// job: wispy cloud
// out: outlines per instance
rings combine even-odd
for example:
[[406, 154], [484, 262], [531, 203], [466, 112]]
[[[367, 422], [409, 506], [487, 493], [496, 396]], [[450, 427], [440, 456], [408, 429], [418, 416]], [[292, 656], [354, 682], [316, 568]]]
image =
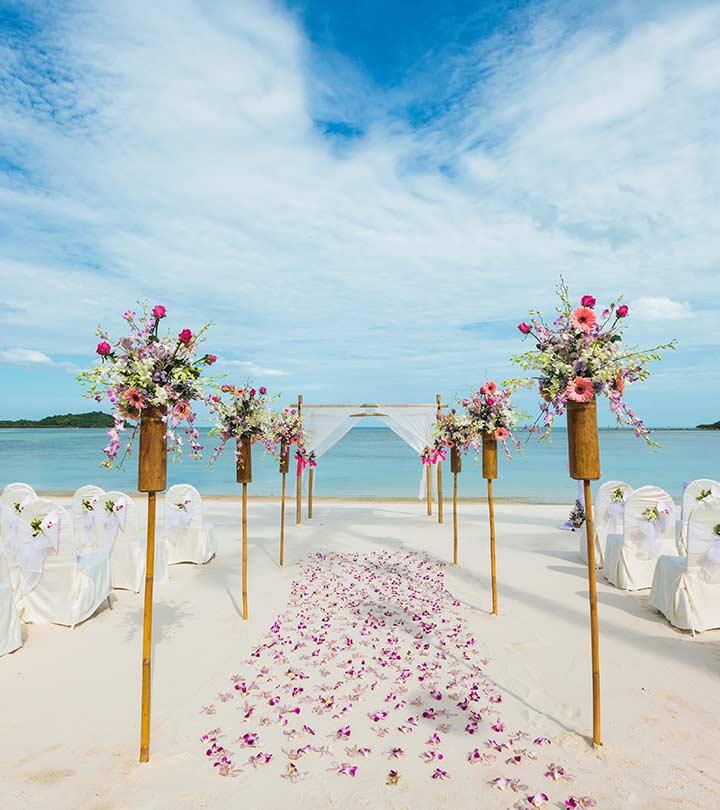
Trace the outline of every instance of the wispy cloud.
[[[481, 364], [504, 376], [518, 336], [472, 324], [516, 323], [531, 305], [551, 310], [553, 282], [564, 271], [573, 289], [610, 300], [622, 291], [639, 318], [660, 306], [646, 302], [648, 289], [672, 292], [672, 301], [693, 312], [720, 298], [720, 232], [706, 225], [719, 219], [720, 9], [715, 2], [612, 3], [588, 16], [566, 13], [570, 3], [537, 2], [508, 22], [508, 32], [451, 53], [439, 50], [405, 86], [383, 95], [341, 58], [318, 62], [296, 18], [264, 0], [199, 4], [185, 0], [52, 4], [34, 41], [0, 45], [0, 139], [15, 170], [0, 172], [0, 214], [3, 219], [2, 298], [21, 311], [3, 337], [16, 345], [44, 345], [63, 355], [92, 356], [95, 323], [120, 329], [118, 312], [142, 297], [167, 304], [178, 327], [213, 319], [208, 350], [261, 357], [267, 368], [245, 360], [247, 375], [284, 376], [291, 355], [293, 374], [323, 397], [427, 399], [427, 391], [459, 389]], [[694, 341], [696, 322], [669, 308], [681, 347], [674, 361], [683, 367], [683, 346]], [[717, 309], [707, 314], [704, 342], [720, 344]], [[423, 375], [406, 357], [429, 356]], [[428, 111], [421, 123], [408, 112], [414, 105]]]
[[288, 376], [291, 372], [275, 368], [267, 368], [250, 361], [230, 360], [222, 360], [221, 365], [239, 368], [249, 375], [261, 377], [279, 377]]
[[0, 363], [23, 366], [49, 366], [54, 364], [49, 356], [40, 351], [18, 347], [4, 350], [0, 350]]
[[685, 301], [679, 301], [663, 296], [641, 296], [632, 303], [632, 313], [641, 320], [662, 322], [671, 321], [682, 321], [693, 317], [693, 312], [689, 304]]

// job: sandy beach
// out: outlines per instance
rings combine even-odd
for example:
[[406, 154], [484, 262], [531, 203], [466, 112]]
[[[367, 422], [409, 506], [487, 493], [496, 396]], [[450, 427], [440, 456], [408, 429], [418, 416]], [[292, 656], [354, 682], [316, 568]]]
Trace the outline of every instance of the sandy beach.
[[[0, 754], [0, 791], [4, 810], [69, 809], [98, 810], [233, 807], [337, 807], [348, 804], [360, 808], [511, 807], [520, 796], [488, 786], [489, 770], [463, 762], [472, 746], [483, 742], [450, 732], [443, 743], [449, 779], [431, 781], [427, 765], [414, 756], [396, 766], [383, 755], [369, 757], [352, 779], [324, 772], [331, 764], [313, 768], [299, 784], [282, 778], [283, 753], [263, 772], [245, 769], [237, 778], [220, 778], [208, 762], [200, 738], [214, 723], [202, 710], [215, 703], [288, 601], [292, 580], [300, 577], [310, 552], [370, 554], [412, 552], [444, 567], [444, 580], [475, 639], [487, 675], [502, 695], [506, 722], [554, 742], [539, 752], [538, 767], [557, 762], [576, 777], [574, 783], [552, 789], [550, 807], [569, 794], [593, 796], [601, 808], [688, 808], [713, 806], [720, 785], [715, 761], [720, 742], [714, 697], [718, 683], [720, 630], [697, 636], [678, 632], [647, 605], [647, 593], [627, 594], [599, 581], [603, 699], [604, 747], [594, 751], [587, 739], [591, 726], [588, 611], [584, 568], [577, 558], [578, 535], [557, 530], [567, 511], [566, 507], [498, 504], [500, 617], [489, 615], [488, 529], [483, 506], [461, 504], [460, 566], [453, 567], [450, 515], [442, 527], [424, 515], [422, 503], [317, 502], [314, 521], [295, 527], [289, 507], [285, 569], [278, 567], [278, 506], [269, 502], [250, 503], [250, 621], [240, 619], [240, 527], [237, 501], [207, 499], [206, 513], [219, 535], [219, 556], [206, 566], [173, 566], [171, 582], [156, 587], [152, 740], [150, 764], [137, 764], [142, 597], [114, 590], [112, 611], [106, 608], [73, 631], [57, 626], [26, 626], [24, 648], [0, 660], [0, 690], [4, 696], [4, 745]], [[403, 775], [398, 785], [386, 786], [384, 776], [394, 766]], [[376, 740], [377, 752], [389, 747]]]

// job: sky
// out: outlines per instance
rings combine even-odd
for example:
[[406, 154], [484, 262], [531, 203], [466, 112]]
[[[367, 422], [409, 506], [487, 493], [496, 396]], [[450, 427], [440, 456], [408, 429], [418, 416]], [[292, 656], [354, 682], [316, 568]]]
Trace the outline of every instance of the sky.
[[[593, 294], [604, 304], [622, 295], [631, 308], [626, 339], [646, 347], [677, 337], [678, 348], [626, 397], [652, 426], [686, 426], [720, 418], [720, 128], [720, 3], [688, 0], [473, 0], [365, 0], [201, 0], [0, 2], [0, 418], [36, 417], [91, 408], [73, 377], [94, 361], [97, 323], [119, 337], [122, 312], [142, 300], [167, 306], [171, 330], [213, 322], [205, 348], [221, 356], [217, 368], [235, 383], [251, 379], [292, 400], [298, 391], [310, 402], [424, 402], [461, 396], [488, 377], [498, 380], [517, 374], [509, 359], [524, 347], [516, 326], [530, 308], [553, 311], [555, 284], [562, 273], [575, 295]], [[521, 402], [536, 411], [533, 396]]]

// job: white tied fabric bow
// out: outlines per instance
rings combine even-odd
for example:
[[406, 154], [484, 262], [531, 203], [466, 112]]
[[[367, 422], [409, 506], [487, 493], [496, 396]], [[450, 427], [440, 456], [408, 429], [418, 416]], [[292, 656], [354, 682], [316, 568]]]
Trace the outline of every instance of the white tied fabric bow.
[[21, 523], [18, 531], [19, 541], [15, 558], [15, 562], [22, 572], [21, 593], [26, 594], [32, 591], [39, 583], [41, 579], [45, 560], [50, 550], [58, 551], [60, 525], [57, 511], [50, 511], [42, 521], [39, 533], [33, 537], [31, 526], [25, 522]]
[[607, 507], [608, 523], [608, 534], [621, 533], [623, 524], [625, 507], [624, 501], [620, 501], [618, 502], [610, 502]]
[[712, 584], [720, 583], [720, 538], [710, 526], [703, 526], [696, 523], [691, 523], [688, 541], [688, 552], [687, 563], [689, 567], [696, 567], [700, 569], [699, 576], [706, 582]]
[[663, 538], [672, 521], [674, 510], [672, 506], [664, 502], [658, 502], [655, 507], [658, 515], [655, 520], [643, 519], [639, 528], [641, 535], [639, 539], [636, 555], [639, 559], [650, 560], [656, 558], [662, 550]]

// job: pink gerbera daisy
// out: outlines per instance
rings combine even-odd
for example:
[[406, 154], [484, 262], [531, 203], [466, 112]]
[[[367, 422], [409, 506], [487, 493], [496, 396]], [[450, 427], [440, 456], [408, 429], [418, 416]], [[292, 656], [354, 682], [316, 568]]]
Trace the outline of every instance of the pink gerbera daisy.
[[192, 410], [188, 401], [182, 400], [176, 404], [174, 411], [175, 415], [178, 420], [182, 420], [186, 419], [192, 415]]
[[592, 381], [587, 378], [578, 376], [567, 385], [565, 392], [566, 397], [570, 400], [577, 402], [586, 403], [591, 401], [594, 397], [594, 390]]
[[485, 389], [485, 393], [494, 394], [497, 390], [497, 386], [494, 381], [490, 380], [491, 381], [487, 381], [483, 387]]
[[497, 440], [504, 441], [508, 438], [509, 432], [506, 427], [499, 427], [495, 432], [495, 437]]
[[571, 315], [571, 322], [574, 327], [583, 331], [589, 331], [596, 324], [597, 320], [595, 312], [591, 308], [581, 306], [575, 309]]
[[124, 394], [125, 400], [134, 408], [139, 409], [143, 408], [145, 403], [141, 390], [136, 387], [128, 388]]

